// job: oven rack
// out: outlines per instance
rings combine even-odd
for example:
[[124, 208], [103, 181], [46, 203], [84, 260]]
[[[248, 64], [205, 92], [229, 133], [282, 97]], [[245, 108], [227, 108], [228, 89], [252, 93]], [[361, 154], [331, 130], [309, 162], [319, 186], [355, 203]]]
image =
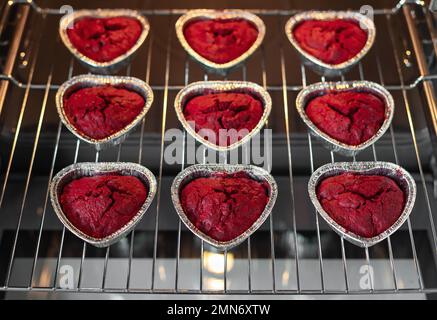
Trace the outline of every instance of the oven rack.
[[[11, 204], [17, 209], [13, 212], [15, 227], [7, 257], [4, 281], [0, 288], [4, 292], [62, 292], [172, 294], [294, 295], [399, 294], [437, 294], [437, 268], [436, 264], [437, 242], [435, 218], [435, 199], [433, 195], [433, 179], [423, 154], [434, 157], [434, 142], [437, 130], [435, 97], [432, 81], [437, 75], [429, 73], [418, 27], [420, 21], [425, 24], [433, 46], [431, 54], [437, 55], [437, 43], [431, 15], [421, 1], [400, 1], [394, 8], [374, 10], [378, 30], [386, 28], [389, 39], [386, 52], [379, 42], [354, 72], [361, 80], [366, 79], [367, 65], [375, 66], [377, 78], [373, 79], [400, 97], [396, 111], [404, 113], [408, 124], [406, 132], [410, 139], [416, 170], [414, 174], [425, 210], [415, 210], [403, 229], [407, 235], [413, 274], [417, 286], [407, 287], [398, 278], [399, 261], [395, 252], [398, 244], [393, 235], [375, 248], [358, 249], [362, 255], [359, 259], [371, 269], [382, 257], [372, 258], [382, 246], [390, 273], [386, 276], [394, 280], [391, 288], [377, 289], [377, 283], [370, 282], [370, 288], [356, 289], [351, 282], [351, 267], [357, 258], [347, 258], [351, 247], [338, 236], [340, 252], [339, 258], [343, 282], [341, 289], [329, 289], [325, 284], [329, 282], [326, 266], [331, 258], [324, 258], [324, 230], [323, 223], [314, 210], [302, 213], [296, 206], [297, 198], [305, 195], [296, 186], [300, 176], [294, 174], [294, 139], [303, 139], [308, 147], [307, 172], [311, 173], [320, 165], [319, 146], [309, 134], [294, 127], [294, 97], [305, 86], [312, 82], [332, 80], [323, 78], [316, 79], [314, 74], [304, 66], [288, 59], [291, 49], [284, 35], [277, 40], [277, 56], [279, 80], [270, 81], [271, 51], [263, 44], [258, 53], [260, 64], [256, 66], [259, 83], [281, 98], [277, 105], [282, 119], [270, 119], [268, 126], [285, 139], [287, 173], [278, 173], [288, 187], [288, 212], [289, 226], [277, 225], [275, 210], [265, 224], [270, 254], [260, 259], [270, 265], [267, 277], [271, 279], [271, 289], [256, 289], [253, 273], [257, 258], [252, 257], [254, 235], [235, 249], [218, 254], [201, 241], [193, 238], [192, 242], [200, 247], [199, 257], [191, 260], [198, 264], [199, 276], [193, 280], [198, 288], [185, 289], [179, 285], [184, 275], [179, 268], [182, 263], [182, 237], [188, 232], [177, 219], [176, 224], [176, 255], [169, 260], [174, 266], [173, 287], [167, 288], [159, 287], [160, 259], [159, 248], [170, 244], [160, 241], [160, 235], [167, 230], [160, 230], [166, 191], [163, 187], [165, 179], [174, 177], [162, 159], [165, 146], [164, 133], [168, 128], [172, 102], [171, 97], [200, 73], [198, 66], [183, 55], [183, 82], [174, 82], [172, 69], [176, 59], [172, 50], [177, 51], [173, 25], [178, 16], [187, 10], [140, 10], [149, 18], [157, 17], [168, 19], [168, 35], [159, 45], [153, 26], [145, 45], [145, 72], [139, 75], [161, 96], [152, 108], [161, 110], [159, 137], [159, 164], [155, 172], [158, 182], [158, 193], [149, 210], [152, 226], [150, 231], [153, 235], [150, 267], [142, 272], [150, 278], [150, 287], [134, 287], [130, 282], [133, 262], [138, 259], [134, 255], [135, 236], [142, 231], [133, 231], [127, 238], [128, 248], [126, 286], [115, 288], [105, 286], [113, 245], [97, 255], [103, 264], [101, 286], [84, 286], [84, 270], [90, 246], [81, 241], [81, 253], [78, 259], [77, 283], [73, 289], [62, 288], [59, 283], [60, 269], [67, 258], [63, 256], [64, 242], [69, 233], [62, 227], [57, 252], [48, 257], [41, 257], [42, 240], [47, 229], [46, 222], [53, 213], [48, 202], [48, 183], [59, 168], [59, 152], [63, 147], [61, 139], [71, 140], [59, 121], [56, 127], [51, 153], [46, 155], [50, 165], [49, 170], [43, 173], [36, 169], [40, 141], [49, 130], [44, 122], [48, 110], [54, 110], [53, 93], [62, 82], [81, 71], [72, 57], [68, 61], [68, 69], [59, 83], [53, 79], [58, 66], [55, 62], [40, 66], [41, 38], [45, 28], [44, 21], [61, 15], [59, 9], [43, 8], [33, 1], [9, 1], [4, 8], [0, 28], [0, 36], [9, 11], [17, 8], [21, 18], [16, 25], [6, 64], [0, 78], [0, 113], [10, 112], [7, 96], [18, 90], [22, 95], [9, 149], [2, 170], [0, 205], [0, 223], [7, 214], [4, 209], [9, 201], [8, 189], [16, 175], [21, 189], [18, 203]], [[31, 258], [31, 274], [27, 285], [14, 285], [14, 273], [17, 266], [18, 243], [24, 232], [23, 225], [26, 216], [31, 214], [27, 204], [33, 186], [39, 183], [47, 187], [39, 219], [34, 254]], [[306, 259], [300, 257], [299, 226], [300, 214], [312, 220], [315, 233], [318, 271], [312, 276], [320, 278], [318, 288], [306, 289], [301, 276]], [[39, 98], [39, 112], [34, 120], [36, 128], [27, 172], [21, 175], [13, 169], [16, 155], [23, 146], [19, 143], [26, 132], [22, 125], [27, 114], [29, 101], [36, 94]], [[281, 264], [275, 251], [281, 232], [288, 232], [292, 256], [283, 258], [293, 265], [288, 276], [295, 278], [290, 288], [281, 289], [277, 267]], [[137, 160], [141, 164], [145, 156], [144, 141], [149, 131], [147, 118], [142, 123], [140, 132], [121, 145], [106, 152], [105, 157], [123, 161], [125, 144], [137, 143]], [[214, 290], [205, 287], [205, 252], [219, 256], [223, 266], [221, 273], [223, 288]], [[228, 258], [236, 249], [238, 260], [246, 264], [247, 288], [228, 289]], [[300, 10], [260, 10], [250, 10], [262, 17], [276, 18], [278, 34], [282, 34], [285, 19]], [[391, 144], [393, 162], [403, 165], [405, 159], [399, 155], [398, 130], [393, 124], [385, 137]], [[423, 247], [417, 244], [414, 219], [419, 216], [423, 222], [417, 224], [426, 230], [431, 250], [429, 256], [424, 256]], [[54, 259], [49, 285], [40, 286], [45, 260], [50, 257]], [[28, 46], [27, 65], [23, 80], [17, 65], [23, 63], [17, 59], [23, 46]], [[73, 163], [81, 160], [81, 151], [86, 148], [79, 140], [74, 140], [74, 156], [67, 161]], [[368, 160], [380, 160], [379, 149], [383, 142], [377, 142], [364, 157]], [[379, 54], [382, 50], [395, 65], [395, 73], [386, 74], [386, 63]], [[244, 80], [248, 79], [249, 67], [245, 66], [229, 76]], [[43, 30], [26, 37], [32, 31], [25, 24], [37, 21]], [[155, 50], [164, 50], [163, 64], [155, 65]], [[47, 79], [45, 83], [36, 81], [35, 76], [44, 68]], [[62, 51], [59, 39], [53, 39], [51, 44], [43, 44]], [[153, 73], [155, 69], [162, 70], [163, 78], [154, 82]], [[332, 162], [344, 159], [331, 152], [329, 156]], [[422, 108], [413, 107], [417, 97], [424, 103]], [[90, 160], [99, 161], [103, 156], [97, 151]], [[411, 71], [405, 62], [405, 51], [413, 66]], [[407, 28], [405, 35], [398, 29], [399, 21]], [[204, 73], [200, 76], [205, 80], [218, 77]], [[425, 126], [417, 119], [416, 112], [427, 121]], [[185, 166], [185, 147], [179, 171]], [[131, 75], [135, 70], [130, 65], [124, 72]], [[423, 268], [424, 259], [428, 259], [431, 267]], [[432, 152], [422, 149], [429, 142]], [[45, 179], [35, 181], [34, 174]], [[30, 45], [23, 40], [34, 38]], [[353, 80], [348, 73], [343, 79]], [[421, 133], [426, 130], [425, 143]], [[349, 161], [362, 160], [360, 156]], [[284, 128], [277, 129], [279, 122]], [[272, 169], [276, 178], [274, 162]], [[166, 47], [158, 48], [163, 42]]]

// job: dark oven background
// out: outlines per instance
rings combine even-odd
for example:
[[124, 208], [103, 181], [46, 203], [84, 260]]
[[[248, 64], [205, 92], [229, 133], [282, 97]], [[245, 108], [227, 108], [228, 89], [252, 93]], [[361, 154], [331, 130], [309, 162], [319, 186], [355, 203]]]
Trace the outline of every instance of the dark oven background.
[[[58, 38], [59, 9], [66, 1], [40, 1], [27, 5], [2, 6], [8, 13], [1, 38], [2, 86], [0, 124], [1, 161], [0, 254], [0, 283], [6, 296], [14, 296], [7, 288], [28, 294], [29, 286], [50, 289], [59, 286], [57, 273], [62, 265], [70, 263], [75, 269], [75, 287], [94, 292], [104, 291], [156, 293], [225, 293], [296, 293], [370, 293], [359, 285], [361, 266], [370, 264], [375, 270], [374, 290], [401, 291], [421, 294], [437, 287], [436, 252], [433, 219], [435, 214], [434, 137], [430, 115], [430, 105], [421, 82], [412, 85], [422, 75], [406, 17], [407, 11], [412, 18], [426, 65], [433, 71], [435, 55], [423, 8], [415, 5], [393, 11], [397, 1], [354, 1], [68, 1], [71, 8], [131, 8], [142, 10], [151, 25], [151, 32], [129, 67], [118, 72], [146, 80], [154, 90], [155, 100], [146, 118], [143, 130], [137, 129], [121, 146], [100, 151], [98, 161], [139, 161], [157, 176], [159, 183], [159, 195], [134, 233], [108, 249], [98, 249], [88, 246], [63, 229], [47, 200], [47, 189], [50, 176], [71, 163], [96, 160], [96, 150], [80, 142], [59, 122], [54, 99], [57, 87], [71, 75], [88, 73], [71, 55]], [[228, 80], [247, 80], [266, 86], [274, 102], [267, 126], [273, 130], [272, 173], [279, 184], [279, 195], [271, 218], [247, 241], [227, 253], [227, 259], [199, 240], [181, 225], [171, 203], [169, 191], [172, 180], [182, 167], [161, 162], [161, 153], [167, 143], [162, 141], [162, 132], [170, 128], [181, 128], [173, 107], [174, 96], [188, 82], [225, 78], [204, 71], [196, 62], [189, 59], [176, 38], [173, 24], [185, 9], [200, 8], [239, 8], [253, 10], [264, 20], [267, 31], [262, 47], [243, 66], [227, 75]], [[309, 200], [306, 188], [312, 170], [332, 161], [331, 153], [313, 138], [309, 138], [307, 129], [296, 112], [294, 101], [305, 79], [307, 84], [322, 81], [319, 76], [301, 65], [299, 58], [284, 35], [284, 23], [296, 11], [312, 9], [358, 10], [363, 4], [374, 7], [377, 38], [373, 48], [357, 67], [345, 75], [344, 80], [366, 79], [384, 84], [395, 98], [396, 110], [392, 127], [377, 143], [357, 156], [356, 161], [396, 161], [415, 176], [419, 195], [410, 221], [388, 240], [365, 251], [342, 240], [317, 215]], [[8, 56], [20, 27], [23, 31], [14, 57]], [[228, 265], [217, 272], [215, 259]], [[353, 159], [335, 155], [334, 161], [351, 161]], [[337, 81], [340, 77], [326, 80]]]

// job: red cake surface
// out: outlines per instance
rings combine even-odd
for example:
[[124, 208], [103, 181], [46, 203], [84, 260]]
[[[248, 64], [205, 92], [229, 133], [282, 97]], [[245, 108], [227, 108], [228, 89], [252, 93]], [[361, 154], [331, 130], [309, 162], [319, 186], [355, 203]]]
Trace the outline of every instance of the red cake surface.
[[405, 200], [403, 192], [395, 181], [389, 177], [378, 175], [362, 175], [350, 173], [345, 173], [324, 179], [319, 185], [317, 189], [317, 196], [322, 206], [332, 219], [347, 230], [352, 232], [360, 236], [368, 238], [376, 236], [386, 230], [395, 223], [403, 211]]
[[367, 41], [367, 34], [356, 22], [349, 20], [336, 19], [334, 20], [306, 20], [295, 27], [292, 33], [302, 49], [325, 63], [336, 65], [346, 61], [357, 55], [365, 45]]
[[125, 53], [135, 45], [142, 32], [142, 25], [137, 19], [128, 17], [94, 18], [87, 17], [74, 21], [73, 27], [67, 29], [67, 34], [74, 47], [81, 53], [87, 57], [99, 62], [107, 62], [112, 60]]
[[83, 177], [72, 181], [65, 186], [60, 197], [60, 202], [63, 212], [71, 223], [77, 228], [89, 236], [96, 238], [103, 238], [111, 234], [120, 229], [130, 221], [138, 212], [146, 199], [148, 192], [146, 186], [136, 177], [132, 176], [110, 175]]
[[247, 51], [253, 44], [256, 40], [258, 35], [258, 29], [250, 22], [243, 19], [211, 19], [207, 20], [198, 20], [188, 23], [183, 30], [185, 38], [193, 50], [205, 58], [216, 63], [225, 63], [233, 60], [237, 58]]
[[219, 241], [228, 241], [237, 237], [246, 231], [259, 218], [265, 207], [269, 199], [267, 186], [253, 179], [243, 172], [239, 172], [233, 174], [219, 173], [209, 177], [196, 178], [184, 186], [180, 194], [181, 204], [185, 213], [190, 221], [200, 230], [212, 238]]
[[238, 141], [256, 127], [260, 120], [264, 112], [262, 102], [249, 94], [241, 93], [215, 93], [213, 94], [208, 94], [195, 97], [188, 101], [185, 106], [183, 112], [187, 121], [195, 122], [195, 129], [197, 133], [202, 129], [208, 129], [212, 131], [210, 136], [205, 135], [204, 138], [210, 138], [209, 141], [221, 146], [227, 146]]
[[111, 135], [122, 129], [132, 122], [141, 112], [144, 107], [145, 101], [141, 95], [134, 91], [108, 85], [106, 86], [88, 87], [79, 89], [68, 96], [64, 98], [64, 109], [68, 119], [72, 125], [82, 133], [87, 136], [94, 139], [102, 139]]
[[349, 145], [358, 145], [368, 140], [375, 135], [385, 121], [385, 103], [377, 96], [367, 92], [344, 91], [342, 92], [330, 92], [312, 99], [307, 105], [305, 111], [310, 120], [322, 131], [331, 137], [339, 141]]

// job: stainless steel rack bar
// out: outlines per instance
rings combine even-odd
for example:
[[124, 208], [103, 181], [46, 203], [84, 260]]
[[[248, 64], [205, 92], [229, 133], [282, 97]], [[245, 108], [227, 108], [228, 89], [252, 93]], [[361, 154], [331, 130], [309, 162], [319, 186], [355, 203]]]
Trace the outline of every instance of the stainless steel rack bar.
[[[403, 97], [405, 105], [406, 112], [408, 116], [412, 137], [414, 143], [416, 155], [421, 176], [422, 179], [424, 179], [421, 163], [415, 135], [415, 131], [413, 125], [411, 117], [411, 112], [409, 107], [408, 98], [406, 94], [405, 90], [403, 90]], [[410, 218], [408, 218], [407, 222], [410, 236], [410, 240], [416, 269], [420, 291], [423, 289], [422, 278], [420, 272], [420, 268], [418, 264], [418, 261], [415, 244]], [[390, 38], [393, 49], [393, 54], [395, 58], [399, 59], [398, 53], [395, 49], [395, 41], [393, 32], [393, 28], [390, 23], [390, 16], [386, 16], [389, 26], [389, 30]], [[430, 218], [431, 228], [435, 228], [434, 227], [431, 216], [432, 216], [432, 212], [429, 203], [428, 192], [425, 184], [422, 184], [424, 189], [426, 200], [427, 198], [428, 209], [430, 214]], [[399, 61], [396, 61], [396, 65], [399, 77], [400, 83], [403, 83], [404, 81], [401, 68]], [[395, 153], [396, 164], [399, 161], [397, 157], [395, 137], [392, 133], [394, 155]], [[393, 133], [393, 126], [391, 126], [391, 130]], [[382, 71], [381, 76], [382, 78]]]
[[[255, 264], [253, 256], [253, 237], [247, 239], [247, 289], [230, 288], [229, 258], [234, 249], [226, 251], [221, 256], [223, 260], [223, 289], [214, 290], [205, 287], [204, 278], [205, 252], [210, 249], [202, 240], [199, 244], [200, 251], [199, 264], [199, 289], [186, 289], [181, 286], [183, 257], [181, 249], [182, 237], [186, 230], [178, 219], [176, 230], [176, 253], [172, 262], [175, 266], [173, 289], [157, 287], [157, 276], [159, 253], [160, 214], [163, 197], [162, 185], [165, 173], [164, 152], [165, 144], [164, 135], [167, 128], [168, 112], [172, 92], [179, 90], [191, 80], [191, 63], [185, 55], [184, 62], [184, 85], [172, 84], [173, 20], [187, 10], [141, 10], [144, 15], [168, 16], [169, 30], [165, 50], [164, 85], [150, 85], [162, 95], [162, 104], [153, 106], [161, 109], [160, 160], [158, 176], [158, 190], [153, 231], [153, 246], [150, 270], [143, 271], [151, 276], [150, 287], [139, 288], [131, 285], [134, 256], [135, 230], [130, 234], [127, 262], [127, 276], [124, 288], [107, 287], [111, 246], [104, 250], [101, 286], [89, 287], [83, 284], [84, 266], [87, 259], [87, 246], [83, 242], [79, 263], [78, 285], [73, 289], [66, 289], [58, 285], [59, 273], [62, 262], [66, 231], [63, 227], [51, 285], [42, 288], [37, 281], [37, 265], [46, 258], [41, 256], [41, 242], [45, 227], [48, 196], [48, 183], [53, 176], [58, 159], [63, 128], [59, 120], [57, 127], [50, 168], [46, 177], [47, 185], [37, 236], [35, 255], [32, 259], [30, 281], [26, 287], [11, 284], [11, 275], [17, 262], [16, 249], [20, 234], [22, 217], [26, 212], [26, 203], [32, 176], [35, 157], [39, 147], [39, 139], [44, 127], [44, 118], [51, 91], [57, 89], [59, 85], [53, 84], [52, 71], [56, 66], [52, 64], [46, 84], [33, 83], [33, 76], [37, 67], [39, 41], [33, 42], [32, 58], [26, 83], [20, 82], [13, 74], [14, 61], [0, 77], [4, 94], [0, 95], [1, 109], [6, 110], [6, 94], [13, 88], [24, 90], [21, 107], [3, 181], [0, 206], [7, 200], [5, 193], [10, 183], [10, 175], [21, 132], [21, 126], [31, 92], [43, 90], [43, 94], [29, 167], [24, 182], [24, 194], [21, 202], [4, 284], [0, 291], [11, 292], [70, 292], [109, 293], [218, 295], [222, 294], [239, 295], [266, 295], [271, 294], [286, 295], [305, 294], [309, 295], [330, 294], [335, 295], [419, 293], [424, 294], [437, 293], [437, 285], [428, 288], [424, 282], [415, 236], [413, 223], [408, 218], [407, 227], [417, 287], [408, 288], [399, 283], [398, 260], [395, 253], [396, 241], [392, 236], [385, 241], [389, 255], [383, 259], [388, 260], [393, 286], [390, 290], [377, 288], [374, 278], [370, 277], [370, 288], [356, 290], [351, 284], [351, 259], [347, 257], [347, 246], [342, 237], [338, 239], [340, 252], [339, 260], [344, 281], [344, 289], [328, 289], [327, 265], [330, 259], [323, 256], [324, 239], [322, 235], [322, 223], [314, 210], [314, 219], [316, 238], [316, 251], [320, 289], [305, 289], [302, 266], [306, 259], [301, 256], [299, 240], [299, 226], [296, 217], [296, 176], [293, 172], [293, 137], [295, 131], [291, 124], [291, 111], [294, 107], [291, 96], [309, 84], [306, 67], [300, 64], [300, 77], [292, 79], [293, 85], [288, 84], [291, 78], [284, 51], [287, 44], [283, 36], [280, 43], [279, 60], [281, 84], [269, 85], [266, 51], [263, 45], [261, 49], [261, 68], [259, 81], [267, 90], [281, 94], [288, 169], [287, 175], [289, 192], [289, 211], [287, 218], [291, 221], [290, 238], [292, 257], [278, 258], [275, 248], [277, 231], [273, 214], [265, 225], [268, 232], [270, 255], [266, 260], [271, 267], [271, 289], [255, 289], [253, 273]], [[428, 108], [435, 115], [435, 99], [431, 83], [437, 76], [429, 73], [423, 63], [424, 56], [420, 45], [414, 19], [411, 15], [411, 1], [402, 1], [395, 8], [376, 10], [374, 14], [382, 17], [390, 36], [390, 48], [397, 72], [398, 82], [394, 85], [386, 85], [387, 90], [401, 93], [419, 173], [419, 184], [423, 190], [427, 212], [416, 212], [427, 218], [430, 231], [431, 249], [435, 255], [437, 251], [437, 240], [432, 202], [436, 200], [430, 198], [425, 171], [422, 164], [420, 145], [408, 93], [423, 87]], [[393, 17], [399, 15], [406, 19], [419, 71], [414, 80], [407, 84], [401, 64], [401, 58], [397, 49]], [[295, 289], [282, 289], [277, 280], [279, 259], [294, 263]], [[59, 10], [40, 8], [34, 1], [9, 1], [9, 6], [17, 5], [32, 9], [45, 20], [47, 15], [59, 14]], [[278, 32], [282, 32], [283, 19], [296, 12], [293, 10], [250, 10], [261, 15], [278, 17]], [[147, 43], [147, 52], [145, 81], [150, 82], [153, 62], [154, 36], [153, 29]], [[308, 132], [309, 171], [313, 172], [318, 164], [315, 143]], [[379, 54], [370, 53], [370, 60], [374, 56], [380, 84], [385, 85], [384, 67]], [[395, 162], [401, 165], [403, 159], [399, 159], [395, 129], [392, 124], [389, 133]], [[141, 125], [138, 150], [138, 162], [142, 164], [145, 130], [145, 120]], [[371, 270], [376, 261], [372, 256], [372, 249], [363, 249], [363, 260]], [[184, 131], [181, 171], [187, 166], [186, 134]], [[76, 140], [73, 163], [79, 160], [81, 145], [80, 141]], [[74, 62], [71, 58], [66, 79], [74, 75]], [[364, 66], [360, 63], [358, 67], [360, 79], [365, 79]], [[119, 145], [116, 154], [116, 161], [121, 160], [123, 145]], [[372, 159], [377, 161], [377, 144], [372, 147]], [[241, 79], [247, 80], [247, 69], [244, 65], [241, 71]], [[20, 41], [12, 49], [17, 52]], [[96, 152], [95, 161], [99, 160], [100, 153]], [[331, 162], [336, 158], [331, 151]], [[437, 276], [437, 269], [434, 265], [433, 271]]]
[[[437, 75], [428, 75], [424, 76], [419, 76], [413, 81], [409, 84], [403, 85], [386, 85], [387, 90], [409, 90], [416, 89], [420, 84], [424, 82], [428, 82], [432, 80], [437, 80]], [[0, 80], [4, 80], [10, 82], [16, 86], [20, 88], [27, 88], [28, 84], [25, 84], [19, 81], [10, 75], [0, 74]], [[39, 90], [44, 90], [47, 86], [46, 84], [30, 83], [30, 89]], [[287, 91], [294, 91], [298, 92], [304, 88], [300, 85], [289, 85], [286, 87]], [[172, 91], [178, 91], [182, 89], [186, 85], [169, 85], [167, 90]], [[283, 91], [283, 86], [272, 85], [265, 88], [270, 91]], [[154, 85], [151, 88], [156, 91], [165, 91], [165, 86]], [[60, 86], [60, 84], [52, 84], [49, 86], [49, 90], [57, 90]]]
[[284, 117], [284, 122], [287, 141], [287, 147], [288, 161], [289, 173], [290, 195], [290, 200], [292, 221], [292, 225], [294, 236], [294, 248], [295, 260], [296, 272], [297, 290], [300, 291], [299, 270], [299, 255], [297, 243], [296, 218], [295, 206], [294, 204], [295, 200], [293, 180], [291, 150], [290, 128], [289, 119], [288, 93], [286, 88], [287, 84], [286, 72], [284, 56], [282, 44], [280, 49], [281, 73], [283, 88]]
[[159, 222], [159, 214], [160, 204], [162, 189], [162, 183], [161, 183], [163, 174], [164, 154], [164, 138], [166, 127], [167, 114], [168, 100], [168, 87], [170, 76], [170, 65], [171, 61], [170, 59], [171, 53], [172, 27], [170, 24], [169, 28], [166, 53], [165, 81], [165, 85], [163, 101], [162, 123], [160, 155], [160, 164], [158, 180], [157, 203], [156, 210], [155, 227], [153, 256], [152, 273], [152, 283], [151, 288], [154, 289], [155, 283], [155, 275], [157, 255], [158, 242]]
[[[19, 4], [24, 4], [29, 5], [35, 10], [39, 13], [44, 14], [61, 15], [65, 13], [58, 8], [43, 8], [38, 5], [35, 1], [31, 0], [12, 0], [8, 2], [10, 5]], [[416, 4], [421, 6], [425, 5], [424, 1], [418, 0], [400, 0], [395, 6], [391, 8], [375, 9], [373, 14], [394, 14], [401, 10], [404, 5], [409, 4]], [[141, 14], [148, 15], [181, 15], [187, 12], [190, 9], [158, 9], [150, 10], [144, 9], [142, 10], [138, 10]], [[298, 10], [287, 10], [257, 9], [251, 9], [252, 12], [259, 15], [274, 16], [289, 16], [301, 12]]]

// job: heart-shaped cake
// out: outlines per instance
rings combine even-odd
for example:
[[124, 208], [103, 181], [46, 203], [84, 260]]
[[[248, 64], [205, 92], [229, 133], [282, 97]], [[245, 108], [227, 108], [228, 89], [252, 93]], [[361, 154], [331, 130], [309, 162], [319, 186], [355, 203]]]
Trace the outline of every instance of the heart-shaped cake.
[[346, 61], [356, 56], [364, 47], [367, 41], [367, 33], [359, 25], [356, 21], [340, 19], [334, 19], [332, 20], [306, 20], [295, 27], [292, 31], [295, 38], [303, 50], [315, 57], [326, 63], [335, 65]]
[[210, 70], [224, 74], [230, 69], [241, 63], [251, 55], [259, 46], [264, 38], [265, 30], [264, 24], [260, 18], [249, 12], [241, 10], [211, 10], [202, 9], [190, 11], [179, 18], [176, 24], [176, 30], [178, 38], [185, 50], [195, 59]]
[[241, 19], [210, 19], [208, 20], [199, 20], [188, 23], [184, 29], [184, 35], [187, 41], [192, 48], [203, 57], [216, 63], [226, 63], [239, 57], [249, 49], [257, 39], [258, 31], [256, 27], [248, 21]]
[[368, 247], [372, 246], [388, 237], [401, 227], [408, 218], [413, 208], [416, 196], [416, 185], [413, 177], [401, 167], [393, 163], [373, 161], [371, 162], [336, 162], [323, 165], [312, 174], [308, 183], [309, 196], [316, 210], [328, 224], [332, 228], [345, 239], [356, 245], [363, 247]]
[[380, 234], [386, 230], [396, 222], [400, 216], [405, 206], [405, 196], [403, 192], [395, 181], [389, 177], [380, 175], [363, 175], [347, 172], [339, 175], [327, 178], [321, 181], [317, 189], [317, 196], [323, 208], [333, 220], [346, 229], [360, 236], [368, 238], [374, 237]]
[[144, 98], [135, 91], [110, 85], [81, 88], [64, 97], [63, 105], [66, 114], [71, 124], [77, 128], [83, 134], [93, 139], [103, 139], [121, 130], [133, 121], [141, 112], [144, 106], [145, 102]]
[[146, 168], [136, 163], [122, 162], [86, 162], [73, 164], [58, 172], [53, 178], [50, 184], [50, 197], [52, 205], [57, 216], [67, 229], [83, 240], [97, 247], [105, 247], [117, 241], [131, 231], [144, 215], [152, 202], [156, 192], [156, 180], [153, 174]]
[[305, 111], [309, 118], [319, 129], [333, 138], [343, 143], [350, 145], [358, 145], [363, 143], [373, 137], [381, 127], [385, 119], [385, 105], [381, 98], [374, 94], [369, 92], [359, 92], [351, 90], [352, 91], [331, 92], [327, 92], [310, 100], [306, 106]]
[[269, 196], [268, 187], [263, 183], [255, 180], [243, 172], [237, 172], [232, 174], [220, 173], [214, 174], [208, 177], [201, 177], [193, 180], [183, 187], [180, 194], [180, 198], [182, 206], [189, 220], [201, 231], [212, 238], [219, 241], [228, 241], [237, 237], [246, 231], [261, 215], [268, 201]]
[[366, 55], [374, 43], [376, 32], [373, 20], [366, 16], [357, 12], [349, 11], [307, 11], [292, 16], [287, 22], [285, 26], [285, 32], [290, 42], [297, 51], [305, 64], [312, 68], [315, 72], [323, 76], [338, 76], [343, 74], [348, 71]]
[[229, 165], [207, 164], [205, 165], [193, 165], [180, 172], [175, 178], [171, 187], [172, 201], [179, 216], [184, 223], [192, 232], [205, 241], [219, 249], [228, 249], [242, 242], [260, 227], [272, 210], [277, 196], [277, 184], [271, 175], [262, 168], [246, 165]]
[[394, 100], [390, 93], [379, 84], [367, 81], [352, 81], [348, 82], [321, 82], [307, 86], [300, 91], [296, 99], [296, 107], [300, 116], [310, 130], [312, 134], [322, 141], [324, 146], [331, 150], [347, 156], [354, 156], [374, 143], [384, 135], [391, 123], [394, 113]]
[[[212, 135], [207, 136], [213, 139], [213, 143], [222, 146], [228, 146], [241, 139], [254, 129], [262, 117], [264, 110], [262, 102], [252, 95], [245, 93], [236, 93], [227, 92], [223, 93], [217, 93], [201, 95], [194, 97], [187, 102], [183, 110], [186, 120], [192, 122], [195, 126], [196, 134], [201, 130], [210, 130]], [[238, 132], [242, 132], [241, 136]]]
[[78, 229], [87, 235], [91, 237], [99, 239], [107, 237], [124, 226], [136, 215], [146, 199], [148, 194], [148, 190], [141, 180], [134, 176], [125, 176], [109, 174], [87, 177], [83, 177], [73, 180], [65, 185], [60, 195], [60, 203], [63, 211], [68, 220]]
[[175, 100], [175, 107], [178, 118], [188, 132], [198, 141], [215, 150], [226, 151], [233, 149], [245, 143], [262, 128], [269, 115], [271, 108], [271, 99], [266, 90], [255, 83], [235, 81], [211, 81], [191, 83], [179, 92]]
[[119, 9], [98, 9], [96, 10], [75, 10], [71, 13], [63, 16], [60, 20], [59, 29], [60, 36], [64, 44], [71, 53], [83, 64], [95, 73], [108, 74], [112, 74], [128, 64], [132, 56], [144, 42], [147, 37], [150, 27], [147, 19], [135, 10]]
[[138, 125], [148, 112], [153, 101], [153, 93], [149, 85], [138, 79], [130, 77], [124, 77], [89, 75], [82, 75], [71, 78], [59, 87], [56, 97], [56, 104], [58, 113], [65, 126], [77, 137], [95, 146], [97, 150], [122, 142], [131, 131]]
[[94, 17], [84, 17], [73, 22], [73, 26], [67, 30], [67, 34], [74, 47], [81, 53], [92, 60], [100, 62], [108, 62], [128, 52], [137, 42], [141, 34], [143, 28], [140, 22], [135, 18], [119, 16], [121, 17], [96, 18]]

